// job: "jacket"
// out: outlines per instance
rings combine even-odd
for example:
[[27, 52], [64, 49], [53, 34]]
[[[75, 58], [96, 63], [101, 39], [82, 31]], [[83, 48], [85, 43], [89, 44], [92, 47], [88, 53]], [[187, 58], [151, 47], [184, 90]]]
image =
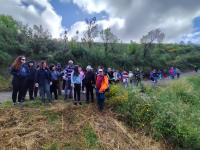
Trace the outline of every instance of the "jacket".
[[85, 85], [87, 86], [91, 86], [95, 84], [95, 75], [92, 71], [88, 71], [87, 73], [86, 71], [85, 80]]
[[49, 70], [47, 69], [40, 69], [37, 71], [36, 78], [36, 83], [39, 83], [39, 85], [45, 85], [46, 83], [50, 83], [51, 79], [51, 74]]
[[74, 73], [72, 73], [71, 78], [71, 83], [74, 84], [81, 84], [82, 80], [81, 79], [81, 75], [80, 74], [77, 76], [74, 75]]
[[[104, 93], [109, 87], [109, 83], [107, 75], [104, 75], [104, 77], [102, 81], [101, 80], [101, 85], [99, 89], [96, 90], [99, 90], [99, 93]], [[100, 77], [101, 79], [100, 75], [98, 75], [96, 81], [96, 86], [97, 84], [97, 83], [99, 79]]]

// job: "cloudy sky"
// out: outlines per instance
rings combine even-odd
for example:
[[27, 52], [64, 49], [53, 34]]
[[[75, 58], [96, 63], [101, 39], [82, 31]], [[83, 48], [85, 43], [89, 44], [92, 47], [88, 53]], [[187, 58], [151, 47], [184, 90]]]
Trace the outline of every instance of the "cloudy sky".
[[65, 29], [67, 29], [70, 37], [74, 36], [78, 29], [80, 33], [85, 30], [86, 26], [85, 21], [84, 23], [85, 18], [89, 18], [94, 16], [97, 18], [97, 22], [100, 27], [104, 29], [110, 27], [114, 33], [121, 39], [126, 42], [131, 41], [129, 40], [138, 41], [145, 34], [152, 29], [159, 28], [166, 34], [165, 42], [178, 42], [182, 40], [187, 41], [191, 41], [194, 43], [200, 43], [200, 0], [0, 0], [0, 14], [10, 15], [17, 20], [21, 21], [25, 24], [33, 25], [35, 24], [42, 25], [52, 33], [53, 37], [58, 38]]

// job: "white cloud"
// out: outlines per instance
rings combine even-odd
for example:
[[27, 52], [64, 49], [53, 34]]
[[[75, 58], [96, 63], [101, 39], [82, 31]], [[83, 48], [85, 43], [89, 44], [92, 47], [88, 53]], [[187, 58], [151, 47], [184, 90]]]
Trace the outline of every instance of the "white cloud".
[[[165, 1], [159, 0], [114, 0], [116, 1], [110, 0], [70, 0], [75, 4], [87, 11], [89, 14], [94, 12], [98, 13], [102, 11], [106, 12], [109, 16], [110, 20], [113, 18], [119, 18], [124, 21], [123, 28], [117, 28], [113, 25], [115, 33], [122, 39], [125, 41], [133, 40], [137, 41], [145, 34], [149, 31], [156, 28], [160, 28], [162, 30], [166, 33], [166, 41], [176, 41], [180, 39], [183, 35], [192, 33], [193, 27], [192, 21], [195, 17], [200, 16], [200, 1], [194, 0], [186, 1], [188, 0], [163, 0]], [[106, 22], [103, 20], [99, 22]]]
[[37, 24], [38, 25], [42, 25], [46, 30], [47, 28], [54, 38], [58, 38], [63, 30], [63, 28], [61, 24], [62, 18], [61, 16], [57, 15], [51, 4], [50, 4], [48, 0], [0, 0], [0, 14], [3, 14], [12, 16], [13, 18], [26, 24], [33, 25]]

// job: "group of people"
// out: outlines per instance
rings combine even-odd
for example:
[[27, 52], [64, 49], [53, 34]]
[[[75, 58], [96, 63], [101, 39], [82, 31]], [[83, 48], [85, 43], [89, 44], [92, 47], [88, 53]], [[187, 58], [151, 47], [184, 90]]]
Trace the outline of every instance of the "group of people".
[[[81, 94], [82, 92], [85, 96], [86, 103], [94, 102], [94, 91], [96, 91], [96, 96], [99, 110], [102, 111], [104, 107], [105, 96], [105, 92], [109, 90], [109, 84], [115, 84], [122, 83], [125, 88], [131, 85], [138, 86], [142, 86], [141, 81], [145, 75], [138, 67], [133, 71], [121, 71], [110, 68], [99, 67], [95, 70], [89, 65], [84, 69], [79, 66], [74, 64], [72, 60], [68, 61], [65, 67], [62, 67], [61, 63], [48, 65], [46, 61], [42, 61], [36, 65], [35, 61], [30, 61], [26, 62], [26, 57], [22, 56], [18, 56], [9, 69], [13, 77], [12, 83], [13, 87], [12, 99], [15, 106], [17, 102], [21, 104], [24, 102], [27, 92], [29, 93], [30, 100], [34, 100], [38, 94], [38, 90], [42, 102], [52, 102], [53, 99], [57, 100], [59, 95], [64, 94], [64, 100], [74, 99], [74, 105], [82, 105], [81, 98]], [[159, 80], [168, 78], [171, 79], [179, 78], [182, 72], [177, 68], [172, 67], [168, 70], [159, 70], [155, 69], [150, 72], [149, 78], [152, 82], [153, 86], [155, 86]]]
[[170, 68], [169, 70], [165, 69], [167, 70], [160, 69], [162, 70], [157, 70], [155, 69], [150, 72], [150, 78], [154, 86], [157, 84], [158, 80], [165, 79], [175, 79], [175, 78], [179, 79], [181, 74], [181, 73], [180, 69], [174, 67], [170, 67]]
[[81, 98], [81, 92], [85, 93], [86, 103], [94, 102], [94, 88], [96, 91], [96, 95], [98, 107], [100, 111], [103, 111], [105, 98], [105, 93], [109, 87], [109, 81], [108, 76], [105, 72], [103, 68], [99, 67], [96, 73], [90, 65], [86, 66], [86, 70], [84, 70], [79, 66], [74, 64], [72, 60], [69, 60], [65, 68], [62, 68], [61, 64], [54, 64], [48, 65], [46, 61], [41, 61], [37, 66], [34, 61], [30, 61], [26, 62], [26, 56], [18, 56], [9, 69], [13, 77], [12, 83], [13, 87], [12, 98], [14, 106], [18, 103], [21, 105], [25, 100], [26, 95], [28, 90], [30, 100], [34, 100], [37, 96], [38, 90], [41, 99], [43, 103], [49, 102], [50, 104], [54, 100], [58, 100], [58, 95], [61, 95], [63, 90], [64, 96], [64, 100], [74, 98], [73, 105], [82, 105]]

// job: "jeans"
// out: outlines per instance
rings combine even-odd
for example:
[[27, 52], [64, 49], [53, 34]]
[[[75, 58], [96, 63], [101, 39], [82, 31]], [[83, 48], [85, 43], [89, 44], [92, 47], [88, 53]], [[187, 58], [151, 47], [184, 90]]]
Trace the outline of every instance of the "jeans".
[[39, 85], [39, 89], [42, 102], [46, 103], [45, 102], [45, 95], [46, 95], [49, 102], [51, 102], [51, 98], [50, 89], [50, 84], [48, 83], [44, 83], [43, 85]]
[[105, 103], [104, 105], [105, 101], [105, 93], [100, 93], [99, 90], [96, 90], [97, 102], [99, 111], [103, 111], [104, 107]]
[[65, 83], [65, 97], [69, 96], [69, 98], [72, 98], [72, 91], [71, 80], [67, 80]]

